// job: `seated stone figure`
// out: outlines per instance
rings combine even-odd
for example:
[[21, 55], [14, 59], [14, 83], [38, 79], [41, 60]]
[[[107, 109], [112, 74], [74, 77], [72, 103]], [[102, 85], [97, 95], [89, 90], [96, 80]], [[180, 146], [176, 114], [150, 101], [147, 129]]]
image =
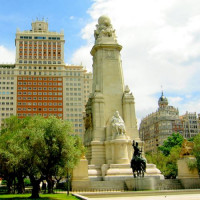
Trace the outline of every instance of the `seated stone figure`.
[[125, 125], [123, 120], [119, 114], [119, 113], [117, 110], [111, 120], [112, 130], [113, 128], [113, 133], [117, 133], [118, 135], [123, 134], [125, 134], [126, 130], [125, 129]]

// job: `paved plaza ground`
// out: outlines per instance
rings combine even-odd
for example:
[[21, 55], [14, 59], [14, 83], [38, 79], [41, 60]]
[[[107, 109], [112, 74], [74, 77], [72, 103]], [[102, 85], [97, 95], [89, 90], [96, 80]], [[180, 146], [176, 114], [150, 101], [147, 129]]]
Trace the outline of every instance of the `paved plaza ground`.
[[119, 192], [91, 193], [81, 193], [80, 195], [89, 200], [200, 200], [200, 190], [179, 190], [175, 191], [150, 191], [130, 192]]

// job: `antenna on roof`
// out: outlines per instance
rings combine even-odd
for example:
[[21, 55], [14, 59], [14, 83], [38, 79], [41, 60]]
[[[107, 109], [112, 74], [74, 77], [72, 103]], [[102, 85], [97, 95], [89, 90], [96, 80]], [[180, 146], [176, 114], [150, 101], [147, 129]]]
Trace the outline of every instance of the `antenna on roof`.
[[161, 84], [161, 88], [162, 94], [163, 96], [163, 86]]

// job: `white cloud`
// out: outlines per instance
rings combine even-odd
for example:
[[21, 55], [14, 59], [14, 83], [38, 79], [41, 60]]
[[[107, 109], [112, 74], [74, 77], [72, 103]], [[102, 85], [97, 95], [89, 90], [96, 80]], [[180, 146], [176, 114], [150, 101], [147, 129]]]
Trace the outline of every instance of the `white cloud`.
[[15, 63], [15, 50], [10, 50], [1, 45], [0, 46], [0, 63], [3, 64], [11, 64]]
[[68, 19], [72, 20], [76, 18], [74, 16], [69, 16], [71, 17]]
[[92, 59], [89, 53], [94, 43], [93, 33], [99, 17], [105, 14], [109, 16], [115, 29], [118, 37], [118, 41], [123, 47], [121, 54], [125, 81], [130, 87], [135, 97], [136, 105], [136, 114], [138, 118], [144, 117], [151, 112], [156, 110], [159, 96], [155, 99], [155, 95], [161, 92], [161, 85], [163, 85], [165, 94], [170, 92], [169, 105], [175, 104], [179, 109], [191, 111], [197, 108], [196, 112], [200, 112], [200, 107], [198, 101], [192, 101], [192, 98], [186, 98], [183, 102], [179, 94], [189, 95], [193, 92], [200, 98], [199, 80], [200, 68], [200, 0], [170, 0], [166, 1], [148, 0], [94, 0], [94, 3], [88, 11], [91, 23], [87, 24], [83, 29], [81, 33], [83, 39], [87, 41], [87, 45], [77, 50], [72, 58], [73, 62], [83, 62], [91, 71]]
[[169, 103], [173, 105], [179, 103], [184, 99], [181, 97], [176, 96], [178, 97], [168, 97], [168, 100], [171, 102]]

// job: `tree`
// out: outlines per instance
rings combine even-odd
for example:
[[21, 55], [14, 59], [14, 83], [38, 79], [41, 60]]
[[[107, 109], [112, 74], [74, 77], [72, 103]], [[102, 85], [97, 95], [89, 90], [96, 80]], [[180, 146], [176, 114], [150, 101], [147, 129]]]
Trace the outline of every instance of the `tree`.
[[195, 156], [196, 160], [196, 165], [200, 176], [200, 134], [199, 134], [195, 136], [194, 141], [193, 155]]
[[176, 178], [178, 172], [177, 161], [179, 158], [182, 144], [184, 139], [183, 136], [178, 133], [173, 133], [172, 136], [168, 137], [167, 140], [164, 141], [162, 146], [158, 147], [158, 148], [157, 152], [147, 154], [146, 157], [149, 163], [150, 162], [156, 164], [157, 168], [160, 169], [161, 173], [167, 178]]
[[24, 183], [23, 180], [25, 176], [23, 170], [23, 163], [21, 162], [20, 155], [22, 155], [22, 152], [18, 145], [18, 136], [20, 129], [23, 129], [23, 125], [19, 119], [15, 116], [12, 116], [11, 118], [5, 119], [3, 128], [1, 129], [0, 146], [0, 171], [1, 175], [7, 182], [8, 193], [11, 193], [11, 190], [12, 184], [16, 177], [18, 181], [17, 182], [17, 187], [18, 193], [23, 193], [25, 189]]
[[159, 170], [160, 170], [163, 175], [166, 173], [164, 173], [166, 170], [167, 164], [166, 166], [167, 161], [167, 157], [159, 150], [155, 151], [157, 152], [151, 152], [150, 154], [150, 152], [145, 155], [146, 159], [147, 159], [148, 163], [152, 163], [156, 165]]
[[175, 179], [178, 174], [178, 170], [177, 161], [179, 159], [180, 155], [181, 147], [180, 148], [177, 144], [177, 146], [172, 147], [170, 153], [167, 157], [166, 162], [166, 168], [164, 172], [164, 176], [167, 178], [171, 178]]
[[[57, 175], [59, 167], [71, 169], [77, 163], [81, 156], [84, 150], [80, 138], [71, 136], [69, 134], [72, 130], [69, 123], [55, 117], [44, 118], [40, 116], [36, 116], [34, 117], [28, 117], [15, 122], [17, 123], [13, 125], [6, 126], [1, 130], [2, 134], [0, 137], [0, 141], [5, 142], [5, 144], [0, 146], [0, 158], [6, 158], [1, 161], [5, 163], [10, 163], [10, 172], [13, 172], [15, 168], [18, 172], [22, 172], [26, 175], [28, 175], [31, 181], [33, 187], [32, 192], [32, 198], [39, 198], [39, 185], [42, 180], [46, 179], [48, 183], [48, 191], [49, 193], [53, 192], [53, 182], [52, 177]], [[2, 152], [7, 148], [6, 154]]]
[[164, 141], [162, 146], [158, 147], [158, 149], [162, 151], [165, 156], [168, 156], [169, 155], [172, 148], [176, 146], [182, 147], [181, 146], [182, 144], [184, 139], [182, 135], [178, 133], [172, 133], [172, 136], [170, 136], [167, 138], [168, 139]]

